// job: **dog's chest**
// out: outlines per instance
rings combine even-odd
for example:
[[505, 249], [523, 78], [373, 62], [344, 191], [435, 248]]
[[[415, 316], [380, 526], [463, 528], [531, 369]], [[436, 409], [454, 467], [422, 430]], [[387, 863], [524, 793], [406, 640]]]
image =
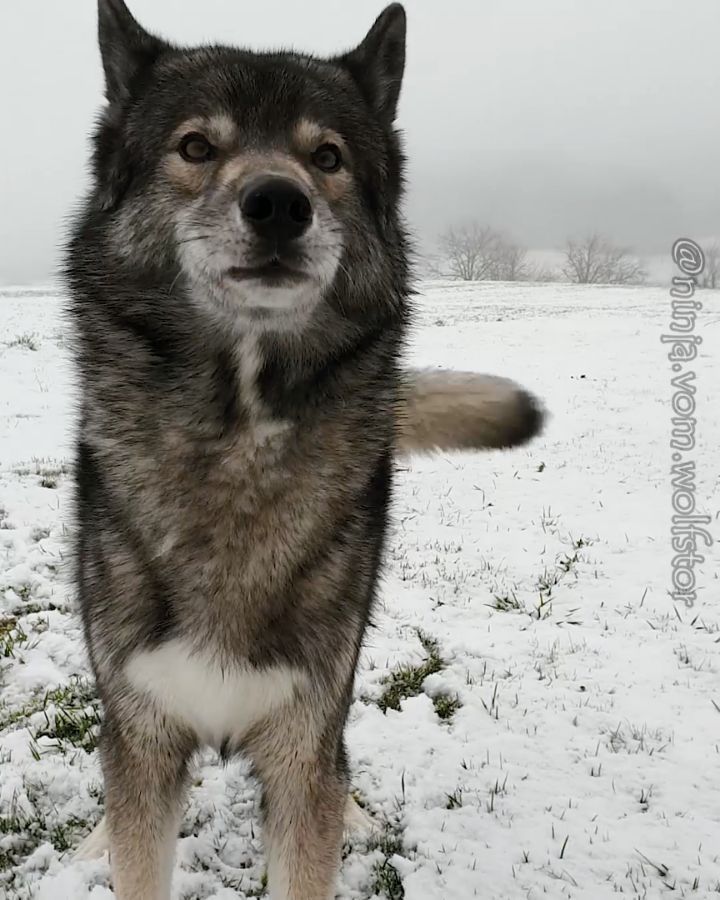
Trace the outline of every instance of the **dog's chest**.
[[125, 674], [133, 688], [153, 701], [163, 714], [193, 731], [201, 742], [219, 748], [226, 741], [237, 742], [256, 724], [291, 701], [306, 679], [302, 673], [288, 666], [276, 666], [263, 669], [234, 665], [223, 666], [211, 652], [194, 650], [186, 640], [173, 639], [154, 649], [140, 651], [132, 656], [126, 665]]
[[263, 400], [256, 381], [262, 362], [257, 345], [247, 338], [237, 351], [236, 392], [242, 415], [235, 427], [211, 442], [196, 442], [181, 428], [163, 433], [161, 453], [164, 465], [150, 488], [157, 517], [153, 524], [162, 537], [155, 544], [155, 555], [197, 589], [196, 576], [202, 576], [205, 596], [214, 600], [220, 591], [240, 597], [284, 579], [284, 570], [295, 567], [297, 557], [313, 550], [307, 544], [317, 539], [323, 524], [343, 512], [345, 498], [352, 494], [356, 472], [343, 417], [303, 425], [274, 416]]
[[249, 483], [262, 487], [262, 481], [272, 482], [282, 471], [283, 465], [282, 460], [291, 438], [292, 427], [291, 423], [275, 416], [262, 399], [258, 384], [258, 377], [263, 364], [259, 343], [256, 335], [248, 334], [241, 339], [235, 349], [235, 367], [232, 373], [233, 387], [227, 391], [235, 397], [235, 401], [242, 413], [242, 426], [228, 434], [224, 448], [216, 458], [216, 464], [213, 476], [218, 483], [225, 482], [226, 487], [243, 487], [246, 491]]

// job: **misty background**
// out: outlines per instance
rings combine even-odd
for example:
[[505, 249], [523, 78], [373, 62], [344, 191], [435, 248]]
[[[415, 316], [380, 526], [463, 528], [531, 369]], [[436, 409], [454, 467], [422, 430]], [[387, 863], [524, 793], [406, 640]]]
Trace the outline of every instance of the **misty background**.
[[[665, 254], [676, 237], [706, 238], [720, 233], [719, 0], [449, 0], [444, 4], [405, 0], [409, 20], [407, 67], [399, 114], [410, 162], [406, 213], [422, 249], [430, 253], [446, 227], [472, 219], [505, 231], [536, 252], [562, 247], [567, 238], [598, 231], [644, 255]], [[89, 133], [102, 98], [101, 68], [96, 43], [95, 0], [27, 0], [22, 4], [3, 1], [0, 13], [0, 71], [2, 126], [0, 145], [0, 284], [26, 284], [54, 279], [66, 218], [85, 185]], [[145, 27], [179, 43], [228, 42], [260, 49], [285, 45], [322, 54], [346, 49], [359, 42], [384, 4], [375, 0], [289, 2], [285, 0], [211, 0], [181, 5], [170, 0], [127, 0], [132, 11]]]

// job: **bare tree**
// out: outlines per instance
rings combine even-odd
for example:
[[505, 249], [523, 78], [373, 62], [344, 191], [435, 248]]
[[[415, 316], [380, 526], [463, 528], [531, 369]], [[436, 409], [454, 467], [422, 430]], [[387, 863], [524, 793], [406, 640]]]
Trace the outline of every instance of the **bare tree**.
[[482, 226], [475, 222], [463, 225], [451, 227], [440, 238], [440, 261], [435, 263], [434, 270], [436, 274], [468, 281], [491, 280], [501, 280], [510, 281], [529, 280], [530, 267], [527, 261], [527, 250], [488, 226]]
[[506, 281], [520, 281], [529, 280], [530, 270], [527, 260], [527, 250], [507, 239], [498, 236], [493, 249], [493, 259], [488, 276], [491, 280]]
[[562, 281], [562, 276], [558, 271], [548, 266], [537, 264], [528, 264], [526, 270], [525, 277], [521, 280], [542, 283], [548, 283]]
[[437, 266], [438, 274], [467, 281], [485, 280], [489, 278], [495, 259], [498, 236], [491, 228], [474, 223], [451, 227], [440, 237], [440, 247], [442, 262]]
[[582, 284], [638, 284], [644, 281], [646, 274], [639, 260], [632, 255], [628, 249], [614, 245], [601, 235], [593, 234], [580, 241], [568, 240], [565, 251], [565, 263], [562, 272], [570, 282]]
[[700, 278], [700, 285], [704, 288], [708, 288], [713, 289], [720, 288], [720, 242], [716, 241], [704, 249], [705, 266]]

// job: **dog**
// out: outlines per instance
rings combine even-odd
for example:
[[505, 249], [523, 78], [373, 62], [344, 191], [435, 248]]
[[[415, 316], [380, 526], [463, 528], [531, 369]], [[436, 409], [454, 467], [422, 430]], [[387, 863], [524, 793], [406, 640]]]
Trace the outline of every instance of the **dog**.
[[167, 900], [189, 762], [197, 748], [210, 744], [225, 757], [245, 753], [260, 783], [270, 896], [276, 900], [327, 900], [334, 895], [350, 781], [343, 737], [359, 650], [374, 602], [384, 548], [396, 457], [408, 452], [514, 446], [541, 430], [542, 408], [532, 396], [509, 380], [468, 373], [410, 372], [400, 364], [411, 312], [408, 237], [400, 214], [404, 159], [395, 119], [404, 68], [406, 16], [399, 4], [388, 6], [356, 49], [328, 59], [287, 52], [256, 53], [227, 46], [178, 47], [142, 29], [122, 0], [99, 0], [99, 39], [107, 98], [94, 138], [91, 187], [71, 229], [65, 268], [80, 394], [76, 463], [77, 587], [86, 643], [104, 712], [99, 751], [105, 785], [105, 820], [85, 845], [85, 853], [109, 848], [114, 891], [119, 900]]

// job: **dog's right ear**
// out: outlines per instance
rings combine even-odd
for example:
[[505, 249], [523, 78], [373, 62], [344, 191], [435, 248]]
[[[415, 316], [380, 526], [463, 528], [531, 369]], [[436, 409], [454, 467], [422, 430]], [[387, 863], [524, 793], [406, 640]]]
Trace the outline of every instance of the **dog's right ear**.
[[105, 94], [110, 103], [122, 102], [130, 96], [133, 82], [144, 69], [149, 68], [168, 45], [163, 41], [151, 35], [142, 28], [133, 17], [123, 0], [98, 0], [98, 32], [99, 44], [105, 76]]

